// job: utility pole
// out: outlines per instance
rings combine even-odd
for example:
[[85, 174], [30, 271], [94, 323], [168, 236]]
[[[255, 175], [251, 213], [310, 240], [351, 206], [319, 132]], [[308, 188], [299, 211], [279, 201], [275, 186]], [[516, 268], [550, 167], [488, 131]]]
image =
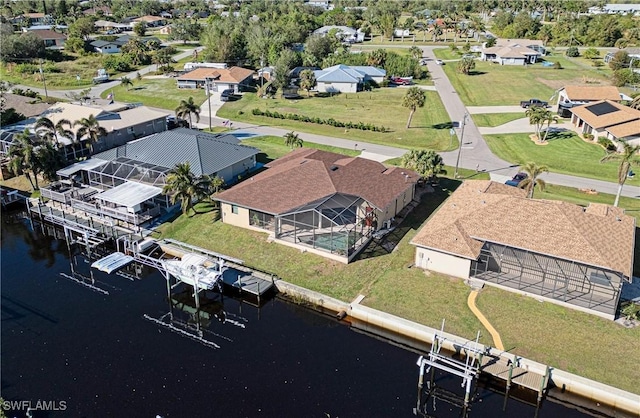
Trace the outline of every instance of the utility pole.
[[39, 68], [43, 83], [44, 87], [45, 94], [45, 98], [48, 99], [48, 95], [47, 90], [45, 77], [42, 64], [43, 64], [43, 60], [41, 58], [39, 61], [40, 68]]
[[209, 130], [212, 131], [212, 127], [211, 110], [210, 90], [210, 85], [209, 87], [210, 79], [211, 78], [207, 78], [205, 79], [206, 85], [206, 92], [208, 101], [208, 105], [209, 125]]
[[456, 164], [455, 168], [454, 179], [458, 178], [458, 170], [461, 153], [462, 146], [463, 144], [464, 130], [466, 123], [466, 121], [468, 114], [465, 112], [462, 122], [462, 125], [460, 138], [460, 142], [458, 150]]

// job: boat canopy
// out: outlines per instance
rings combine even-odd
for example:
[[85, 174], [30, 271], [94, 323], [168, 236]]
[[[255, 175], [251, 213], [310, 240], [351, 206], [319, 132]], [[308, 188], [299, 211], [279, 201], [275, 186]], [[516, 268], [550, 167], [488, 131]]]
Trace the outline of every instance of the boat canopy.
[[135, 182], [127, 182], [94, 196], [98, 199], [105, 202], [113, 203], [120, 206], [124, 206], [128, 208], [132, 208], [162, 193], [162, 189], [157, 187], [147, 185]]
[[58, 170], [56, 173], [59, 177], [68, 178], [82, 170], [90, 170], [99, 167], [108, 163], [109, 162], [104, 160], [95, 158], [91, 158], [86, 160], [75, 163], [63, 169]]

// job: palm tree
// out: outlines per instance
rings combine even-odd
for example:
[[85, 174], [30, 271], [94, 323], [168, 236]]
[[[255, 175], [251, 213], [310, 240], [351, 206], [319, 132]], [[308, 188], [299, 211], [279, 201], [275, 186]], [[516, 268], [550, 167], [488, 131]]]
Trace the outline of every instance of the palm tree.
[[171, 194], [171, 201], [174, 205], [179, 199], [181, 206], [182, 214], [187, 214], [189, 210], [193, 208], [194, 201], [209, 196], [212, 188], [212, 181], [208, 175], [197, 177], [192, 173], [189, 162], [177, 163], [174, 168], [167, 176], [166, 183], [163, 189], [162, 194]]
[[545, 119], [543, 112], [546, 110], [537, 106], [532, 106], [525, 111], [525, 115], [529, 118], [530, 124], [535, 126], [536, 136], [540, 141], [541, 137], [540, 133]]
[[107, 130], [101, 126], [95, 116], [92, 113], [89, 117], [83, 118], [75, 122], [74, 122], [73, 126], [80, 126], [76, 134], [76, 139], [80, 140], [86, 136], [89, 141], [89, 145], [91, 150], [91, 154], [95, 153], [94, 152], [94, 143], [98, 142], [102, 137], [107, 136]]
[[410, 55], [414, 58], [417, 59], [423, 58], [422, 57], [423, 52], [422, 49], [416, 46], [412, 46], [409, 50]]
[[[41, 117], [36, 121], [35, 128], [36, 133], [44, 140], [55, 144], [59, 147], [61, 147], [60, 140], [59, 142], [60, 137], [65, 137], [71, 139], [75, 138], [72, 129], [72, 125], [70, 121], [66, 119], [62, 119], [54, 124], [51, 120], [45, 117]], [[68, 126], [68, 129], [64, 128]]]
[[550, 126], [552, 122], [554, 123], [558, 123], [558, 117], [555, 115], [549, 110], [545, 109], [542, 113], [541, 111], [541, 117], [543, 125], [546, 124], [546, 127], [544, 135], [542, 139], [542, 142], [546, 142], [550, 130]]
[[629, 107], [634, 108], [632, 109], [640, 110], [640, 95], [639, 95], [635, 97], [629, 105]]
[[300, 74], [300, 87], [307, 91], [307, 96], [310, 97], [310, 90], [314, 88], [317, 84], [317, 80], [316, 80], [314, 72], [311, 70], [303, 70]]
[[444, 168], [444, 162], [441, 156], [432, 150], [412, 150], [402, 156], [402, 166], [415, 171], [423, 177], [430, 180], [440, 174], [446, 174], [446, 170]]
[[469, 57], [465, 57], [458, 61], [457, 68], [458, 72], [463, 73], [461, 74], [469, 75], [470, 71], [474, 69], [475, 67], [475, 61], [473, 58]]
[[201, 110], [199, 105], [195, 104], [192, 96], [187, 100], [181, 100], [179, 106], [175, 109], [176, 117], [184, 119], [187, 115], [189, 120], [189, 127], [192, 128], [192, 114], [194, 114], [196, 118], [196, 122], [199, 122], [200, 118], [199, 115]]
[[544, 191], [546, 184], [544, 180], [537, 178], [543, 173], [548, 172], [548, 167], [541, 165], [539, 166], [533, 162], [529, 162], [521, 167], [521, 171], [527, 174], [527, 177], [518, 184], [518, 188], [519, 187], [526, 190], [528, 198], [533, 198], [534, 190], [535, 186], [539, 186], [540, 190]]
[[300, 135], [296, 134], [292, 131], [287, 133], [284, 137], [285, 141], [285, 145], [291, 147], [292, 150], [295, 147], [302, 147], [303, 145], [303, 140], [298, 136]]
[[51, 142], [45, 142], [37, 145], [35, 148], [37, 171], [41, 173], [45, 180], [50, 182], [56, 180], [57, 176], [57, 171], [65, 166], [65, 159], [58, 148]]
[[424, 106], [426, 99], [425, 91], [417, 87], [412, 87], [407, 90], [407, 92], [403, 98], [402, 106], [410, 108], [410, 114], [407, 123], [406, 128], [409, 128], [414, 114], [417, 108]]
[[443, 34], [443, 30], [442, 29], [439, 25], [435, 24], [434, 26], [433, 33], [433, 42], [436, 42], [439, 36], [440, 36]]
[[622, 142], [623, 148], [622, 153], [612, 153], [607, 155], [600, 160], [600, 162], [613, 161], [618, 161], [620, 162], [618, 170], [618, 188], [614, 204], [617, 207], [619, 203], [619, 199], [625, 182], [629, 175], [632, 165], [640, 166], [640, 145], [633, 146], [626, 142]]
[[127, 91], [129, 91], [129, 87], [133, 85], [133, 84], [132, 80], [127, 77], [122, 76], [120, 80], [122, 85], [126, 87]]
[[16, 134], [13, 139], [13, 142], [8, 151], [9, 162], [8, 167], [11, 172], [16, 176], [24, 174], [30, 184], [33, 192], [39, 188], [37, 175], [38, 171], [37, 156], [35, 150], [35, 145], [29, 132], [26, 128], [22, 133]]

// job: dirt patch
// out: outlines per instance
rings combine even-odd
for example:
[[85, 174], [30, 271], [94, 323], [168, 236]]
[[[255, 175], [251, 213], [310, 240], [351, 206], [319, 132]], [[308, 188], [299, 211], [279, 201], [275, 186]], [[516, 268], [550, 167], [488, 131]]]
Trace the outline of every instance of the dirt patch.
[[537, 145], [548, 145], [548, 141], [543, 141], [539, 140], [537, 135], [536, 134], [532, 134], [528, 137]]
[[569, 80], [550, 80], [537, 77], [535, 80], [555, 90], [562, 88], [567, 85], [586, 86], [592, 86], [609, 85], [609, 84], [600, 80], [587, 77], [580, 77]]

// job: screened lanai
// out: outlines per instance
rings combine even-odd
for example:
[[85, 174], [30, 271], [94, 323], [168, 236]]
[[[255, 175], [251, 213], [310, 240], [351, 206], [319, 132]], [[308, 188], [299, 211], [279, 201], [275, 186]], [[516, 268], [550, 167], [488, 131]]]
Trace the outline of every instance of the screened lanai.
[[573, 261], [489, 242], [485, 242], [477, 260], [471, 263], [470, 276], [498, 285], [572, 305], [581, 308], [596, 311], [608, 315], [615, 315], [619, 300], [623, 279], [622, 274], [610, 270]]
[[287, 213], [278, 215], [272, 215], [253, 210], [249, 212], [250, 224], [273, 232], [275, 238], [281, 240], [346, 257], [356, 254], [368, 241], [372, 233], [376, 230], [377, 221], [374, 208], [360, 197], [337, 193], [328, 198], [310, 203]]
[[151, 164], [138, 161], [125, 157], [119, 157], [114, 160], [107, 162], [107, 164], [88, 170], [89, 183], [92, 187], [96, 187], [102, 189], [108, 189], [122, 184], [126, 181], [133, 181], [159, 187], [165, 186], [166, 176], [171, 169]]

